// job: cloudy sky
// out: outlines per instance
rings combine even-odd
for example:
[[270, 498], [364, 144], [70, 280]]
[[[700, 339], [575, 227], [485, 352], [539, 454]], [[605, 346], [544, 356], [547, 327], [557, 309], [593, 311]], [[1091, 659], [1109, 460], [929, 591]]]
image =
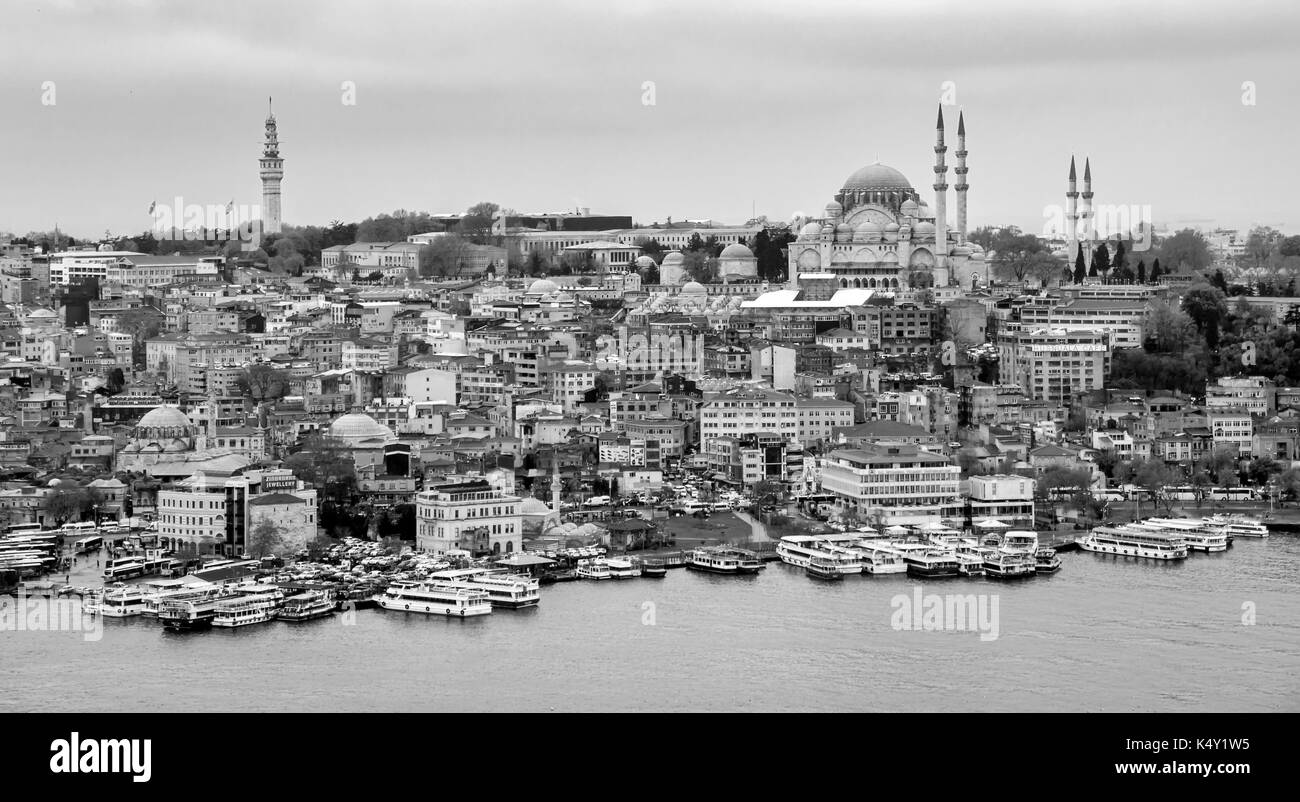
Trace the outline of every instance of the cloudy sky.
[[[956, 87], [948, 116], [951, 166], [957, 107], [965, 109], [968, 133], [970, 225], [1013, 223], [1040, 232], [1046, 205], [1061, 203], [1070, 154], [1092, 156], [1096, 203], [1150, 205], [1156, 225], [1300, 227], [1296, 204], [1300, 5], [1294, 2], [1170, 3], [1019, 3], [829, 0], [714, 2], [283, 2], [119, 2], [10, 4], [0, 34], [0, 232], [59, 228], [76, 236], [135, 233], [150, 227], [149, 203], [259, 204], [258, 158], [268, 96], [274, 96], [285, 164], [283, 217], [296, 225], [355, 220], [398, 208], [450, 213], [486, 199], [526, 213], [588, 207], [598, 213], [631, 214], [637, 222], [707, 218], [740, 224], [756, 212], [780, 219], [819, 212], [852, 171], [877, 159], [900, 170], [931, 199], [934, 119], [945, 81]], [[355, 85], [355, 104], [345, 103], [344, 82]], [[1242, 103], [1247, 81], [1254, 85], [1254, 105]]]

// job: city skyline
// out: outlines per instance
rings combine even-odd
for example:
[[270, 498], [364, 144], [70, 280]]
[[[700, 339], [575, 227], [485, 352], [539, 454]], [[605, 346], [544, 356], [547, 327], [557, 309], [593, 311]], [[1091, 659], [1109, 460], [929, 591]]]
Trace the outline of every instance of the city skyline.
[[[142, 3], [108, 20], [82, 5], [19, 10], [4, 44], [14, 78], [0, 91], [8, 116], [6, 181], [23, 190], [0, 197], [0, 229], [16, 234], [54, 228], [79, 237], [134, 234], [150, 229], [149, 203], [254, 204], [261, 198], [257, 163], [267, 95], [275, 95], [286, 164], [283, 219], [287, 226], [358, 220], [399, 209], [454, 214], [483, 199], [526, 213], [591, 208], [595, 213], [630, 214], [639, 225], [694, 218], [741, 224], [755, 213], [776, 220], [819, 213], [847, 175], [876, 160], [900, 170], [932, 205], [933, 115], [938, 103], [967, 117], [971, 228], [1010, 223], [1041, 234], [1046, 206], [1063, 203], [1069, 158], [1092, 159], [1098, 204], [1150, 206], [1156, 228], [1286, 226], [1290, 151], [1284, 133], [1295, 116], [1296, 77], [1285, 70], [1288, 25], [1300, 12], [1274, 4], [1246, 3], [1228, 20], [1206, 5], [1166, 6], [1146, 16], [1108, 6], [1089, 15], [1011, 3], [995, 18], [945, 2], [876, 9], [824, 1], [811, 7], [770, 6], [756, 19], [727, 6], [627, 6], [611, 11], [576, 2], [563, 7], [586, 20], [509, 5], [510, 24], [470, 38], [490, 21], [481, 13], [392, 4], [381, 8], [410, 18], [400, 26], [304, 15], [304, 5], [277, 4], [257, 29], [200, 16], [193, 6]], [[67, 47], [33, 49], [42, 30], [58, 34]], [[626, 47], [627, 30], [643, 31], [650, 45]], [[501, 59], [481, 66], [482, 52], [500, 52]], [[1242, 102], [1253, 81], [1255, 106]], [[288, 43], [276, 30], [296, 31]]]

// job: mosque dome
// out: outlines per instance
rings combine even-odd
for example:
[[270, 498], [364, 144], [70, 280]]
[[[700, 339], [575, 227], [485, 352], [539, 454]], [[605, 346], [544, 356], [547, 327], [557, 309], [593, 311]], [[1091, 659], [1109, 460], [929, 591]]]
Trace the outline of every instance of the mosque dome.
[[837, 201], [832, 201], [826, 205], [825, 211], [828, 218], [838, 218], [843, 212], [843, 206]]
[[885, 225], [884, 230], [885, 233], [897, 233], [900, 228], [899, 223], [891, 221]]
[[341, 416], [332, 423], [329, 428], [329, 436], [353, 441], [377, 438], [393, 438], [393, 432], [370, 416], [362, 413], [352, 413]]
[[728, 246], [721, 251], [719, 258], [753, 258], [754, 254], [746, 245], [739, 243], [735, 243]]
[[851, 241], [853, 234], [853, 228], [848, 222], [842, 222], [836, 226], [836, 240], [842, 242], [847, 242]]
[[925, 235], [933, 235], [937, 232], [934, 223], [927, 221], [922, 221], [917, 224], [914, 230], [916, 234]]
[[874, 163], [855, 171], [846, 181], [843, 188], [846, 191], [915, 191], [903, 174], [894, 168], [878, 163]]
[[664, 265], [680, 265], [684, 261], [684, 257], [682, 253], [678, 251], [672, 251], [665, 256], [662, 263]]
[[681, 287], [681, 294], [706, 294], [707, 292], [706, 288], [700, 283], [693, 281], [689, 281]]
[[193, 428], [191, 421], [177, 406], [163, 405], [152, 410], [144, 415], [137, 424], [137, 428], [142, 430], [155, 429], [182, 428], [182, 429]]
[[657, 266], [653, 258], [647, 255], [641, 255], [635, 261], [635, 265], [637, 269], [645, 269], [655, 267]]
[[532, 294], [541, 295], [553, 293], [559, 291], [559, 286], [554, 282], [548, 279], [543, 278], [537, 280], [531, 284], [528, 290], [528, 294]]
[[52, 319], [57, 318], [57, 313], [47, 308], [38, 308], [31, 312], [28, 316], [29, 319]]
[[809, 222], [800, 231], [798, 240], [811, 240], [816, 239], [820, 236], [821, 226], [815, 222]]
[[909, 217], [916, 217], [919, 211], [919, 205], [913, 200], [909, 199], [901, 204], [900, 210], [903, 215]]

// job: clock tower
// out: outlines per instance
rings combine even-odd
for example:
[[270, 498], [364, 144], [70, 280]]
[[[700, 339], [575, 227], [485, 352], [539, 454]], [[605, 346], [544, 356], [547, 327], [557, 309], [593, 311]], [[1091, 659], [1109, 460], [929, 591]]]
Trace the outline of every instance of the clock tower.
[[265, 123], [265, 138], [263, 154], [260, 160], [260, 174], [263, 188], [262, 215], [262, 233], [279, 233], [281, 229], [281, 183], [283, 176], [283, 160], [280, 156], [276, 121], [271, 108], [271, 99], [268, 97], [268, 117]]

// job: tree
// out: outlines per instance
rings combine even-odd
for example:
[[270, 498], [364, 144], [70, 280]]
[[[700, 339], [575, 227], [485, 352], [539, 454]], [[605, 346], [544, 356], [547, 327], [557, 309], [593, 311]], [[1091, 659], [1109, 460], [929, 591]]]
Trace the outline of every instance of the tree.
[[1237, 472], [1238, 452], [1236, 446], [1220, 446], [1202, 457], [1197, 463], [1197, 467], [1206, 472], [1220, 486], [1226, 487], [1237, 484]]
[[1075, 267], [1073, 277], [1074, 284], [1082, 284], [1087, 276], [1086, 268], [1082, 248], [1080, 248], [1076, 254]]
[[355, 464], [351, 454], [342, 441], [319, 433], [312, 433], [303, 439], [302, 450], [289, 456], [282, 465], [290, 469], [296, 477], [321, 490], [321, 496], [341, 505], [350, 500], [356, 487]]
[[79, 521], [92, 510], [95, 500], [86, 489], [72, 484], [61, 484], [52, 489], [42, 501], [42, 508], [48, 518], [52, 519], [56, 527], [70, 521]]
[[278, 554], [284, 550], [286, 546], [284, 531], [281, 527], [269, 518], [263, 518], [258, 522], [249, 535], [246, 544], [246, 551], [252, 558], [259, 559]]
[[1184, 229], [1165, 239], [1160, 248], [1161, 257], [1166, 265], [1173, 265], [1176, 272], [1201, 272], [1210, 266], [1212, 259], [1208, 243], [1202, 234], [1195, 229]]
[[1165, 489], [1174, 482], [1174, 475], [1170, 468], [1162, 461], [1157, 459], [1143, 461], [1134, 472], [1134, 483], [1148, 492], [1159, 503], [1163, 503], [1168, 515], [1172, 510], [1172, 497]]
[[1144, 260], [1140, 259], [1138, 263], [1136, 274], [1136, 282], [1139, 284], [1145, 284], [1147, 280], [1147, 276], [1145, 262]]
[[235, 384], [242, 394], [247, 395], [257, 402], [268, 400], [277, 400], [288, 395], [289, 388], [287, 372], [266, 363], [256, 363], [249, 366]]
[[1281, 471], [1281, 465], [1267, 455], [1250, 461], [1246, 468], [1245, 474], [1250, 484], [1258, 486], [1267, 485], [1272, 476]]
[[417, 255], [419, 272], [422, 277], [442, 278], [458, 276], [464, 267], [464, 263], [472, 244], [469, 239], [453, 234], [448, 234], [435, 239], [428, 245], [421, 247]]
[[1043, 498], [1052, 498], [1054, 489], [1079, 490], [1088, 490], [1091, 485], [1091, 474], [1085, 470], [1072, 470], [1058, 467], [1047, 470], [1038, 481], [1036, 489]]
[[1222, 270], [1216, 270], [1210, 282], [1211, 285], [1221, 290], [1225, 295], [1228, 294], [1229, 290], [1225, 277]]
[[115, 367], [108, 371], [105, 382], [104, 388], [108, 395], [115, 395], [121, 392], [125, 386], [125, 378], [123, 370], [119, 367]]
[[1024, 234], [1017, 226], [1004, 226], [988, 239], [993, 258], [993, 266], [1000, 276], [1022, 283], [1028, 275], [1035, 275], [1031, 270], [1031, 266], [1042, 261], [1035, 258], [1045, 253], [1045, 248], [1040, 240], [1032, 234]]
[[1144, 348], [1149, 352], [1184, 352], [1196, 330], [1195, 324], [1188, 315], [1177, 303], [1170, 300], [1159, 300], [1151, 303], [1146, 325]]
[[1300, 501], [1300, 468], [1290, 468], [1279, 475], [1277, 482], [1282, 499], [1292, 501]]
[[1213, 348], [1218, 346], [1220, 320], [1228, 313], [1224, 293], [1217, 288], [1204, 283], [1191, 286], [1182, 297], [1182, 308], [1188, 315], [1204, 338], [1208, 347]]
[[1150, 284], [1157, 284], [1159, 283], [1158, 279], [1163, 275], [1160, 264], [1159, 258], [1154, 258], [1149, 280]]
[[1275, 241], [1280, 237], [1280, 232], [1270, 226], [1255, 226], [1250, 229], [1245, 244], [1245, 256], [1252, 261], [1256, 267], [1262, 266], [1264, 262], [1272, 253]]
[[1100, 274], [1104, 282], [1111, 268], [1109, 251], [1105, 242], [1101, 242], [1094, 251], [1094, 256], [1092, 266], [1093, 271]]
[[499, 204], [492, 202], [479, 202], [469, 207], [465, 215], [461, 217], [458, 226], [459, 234], [475, 244], [489, 244], [492, 239], [493, 223], [497, 213], [501, 208]]
[[1111, 261], [1111, 266], [1114, 271], [1118, 272], [1128, 269], [1127, 256], [1124, 241], [1117, 238], [1115, 254]]

